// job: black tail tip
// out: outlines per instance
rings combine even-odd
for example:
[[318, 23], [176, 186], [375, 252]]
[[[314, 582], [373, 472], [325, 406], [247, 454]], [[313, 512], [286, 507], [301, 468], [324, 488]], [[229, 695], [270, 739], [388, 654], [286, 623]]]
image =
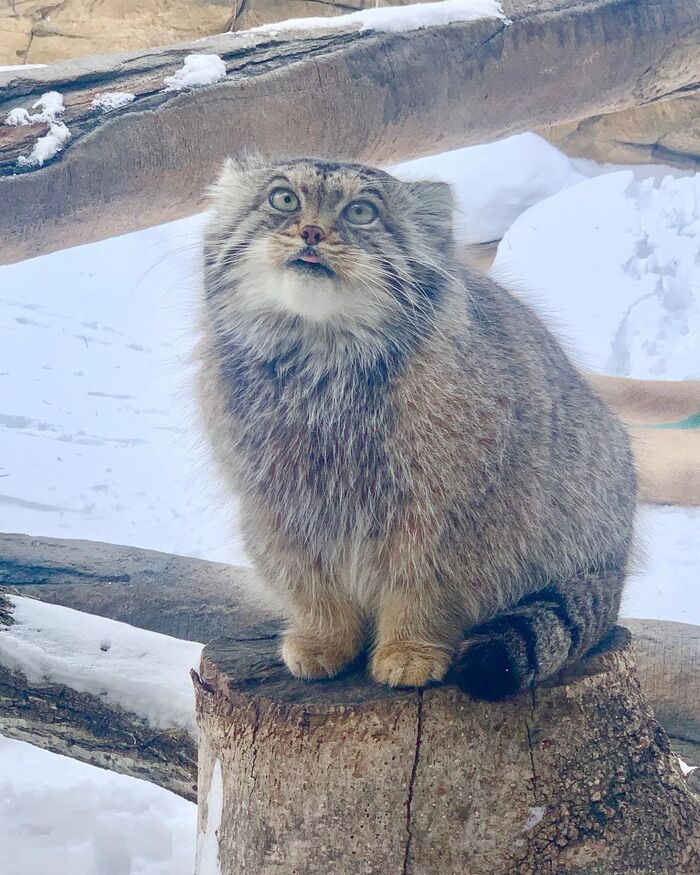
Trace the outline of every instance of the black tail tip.
[[517, 665], [510, 648], [504, 639], [496, 637], [480, 642], [465, 641], [454, 665], [454, 680], [463, 691], [474, 698], [489, 701], [500, 701], [515, 695], [527, 686], [527, 680], [521, 668]]

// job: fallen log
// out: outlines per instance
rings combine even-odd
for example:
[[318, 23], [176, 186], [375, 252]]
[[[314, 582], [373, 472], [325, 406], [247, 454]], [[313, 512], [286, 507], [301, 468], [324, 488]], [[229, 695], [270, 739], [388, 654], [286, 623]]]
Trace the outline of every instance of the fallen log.
[[325, 875], [414, 875], [438, 872], [442, 875], [538, 875], [549, 871], [564, 875], [666, 875], [700, 871], [700, 801], [686, 786], [662, 728], [655, 722], [640, 690], [626, 634], [620, 630], [604, 651], [552, 685], [504, 703], [474, 702], [453, 686], [397, 691], [373, 684], [360, 672], [324, 683], [307, 683], [290, 678], [271, 643], [217, 639], [205, 648], [196, 687], [200, 729], [198, 872]]
[[693, 765], [700, 765], [700, 626], [675, 622], [644, 619], [626, 619], [621, 621], [633, 634], [633, 647], [641, 683], [647, 698], [652, 705], [656, 718], [672, 737], [673, 749]]
[[253, 569], [232, 566], [139, 548], [88, 541], [41, 538], [18, 534], [0, 534], [0, 587], [19, 594], [130, 624], [134, 626], [190, 641], [205, 642], [218, 635], [264, 634], [269, 615], [254, 606], [243, 594], [243, 587], [252, 579]]
[[[168, 724], [164, 719], [154, 721], [126, 704], [129, 695], [122, 697], [121, 704], [105, 693], [104, 677], [91, 677], [89, 672], [61, 680], [60, 668], [50, 664], [57, 661], [38, 629], [34, 636], [21, 637], [17, 630], [21, 623], [15, 623], [15, 603], [0, 594], [0, 733], [91, 764], [150, 781], [192, 801], [196, 796], [196, 740], [193, 726]], [[178, 677], [162, 677], [164, 694], [178, 685]], [[50, 608], [48, 622], [62, 623], [61, 608]], [[119, 642], [103, 639], [102, 650], [119, 647]], [[77, 655], [84, 649], [85, 641], [71, 641]], [[180, 686], [187, 683], [186, 669], [182, 668]], [[61, 625], [61, 635], [66, 636], [67, 629]], [[134, 703], [138, 697], [138, 690], [134, 689]], [[145, 639], [144, 650], [149, 650]]]
[[[512, 133], [655, 101], [699, 87], [700, 57], [696, 51], [700, 26], [696, 0], [593, 0], [575, 5], [555, 0], [503, 0], [504, 18], [487, 18], [399, 33], [383, 33], [335, 23], [324, 29], [227, 34], [176, 47], [77, 60], [36, 70], [1, 75], [0, 118], [16, 107], [29, 108], [45, 91], [56, 90], [63, 94], [66, 109], [62, 119], [71, 135], [60, 152], [43, 166], [17, 164], [49, 126], [0, 126], [0, 264], [139, 229], [194, 213], [202, 208], [202, 193], [225, 155], [253, 146], [274, 154], [313, 154], [360, 159], [383, 164], [493, 139]], [[191, 52], [220, 54], [226, 65], [226, 79], [204, 88], [179, 92], [167, 89], [164, 82]], [[135, 100], [106, 114], [91, 103], [99, 92], [133, 93]]]

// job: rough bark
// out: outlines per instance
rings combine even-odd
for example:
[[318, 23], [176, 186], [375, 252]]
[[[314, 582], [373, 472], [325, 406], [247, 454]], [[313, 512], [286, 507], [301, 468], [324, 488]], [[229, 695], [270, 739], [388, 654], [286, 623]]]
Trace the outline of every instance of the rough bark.
[[[66, 106], [65, 121], [72, 135], [62, 151], [42, 168], [18, 167], [17, 160], [44, 131], [39, 127], [0, 127], [0, 262], [6, 263], [186, 216], [202, 208], [202, 193], [225, 155], [253, 146], [275, 154], [317, 154], [387, 163], [492, 139], [515, 132], [642, 104], [697, 88], [700, 78], [700, 56], [696, 50], [700, 25], [696, 0], [597, 0], [575, 5], [559, 0], [504, 0], [503, 8], [512, 24], [493, 18], [402, 33], [382, 33], [348, 28], [271, 34], [229, 34], [178, 47], [78, 61], [18, 74], [1, 74], [0, 115], [17, 106], [27, 106], [49, 88], [63, 92]], [[192, 52], [218, 52], [227, 63], [227, 79], [213, 86], [178, 94], [163, 89], [163, 80]], [[126, 90], [137, 95], [133, 103], [105, 115], [90, 108], [96, 91]]]
[[[30, 682], [24, 675], [0, 660], [0, 733], [84, 762], [150, 781], [190, 800], [196, 799], [196, 741], [189, 733], [178, 729], [153, 729], [137, 715], [107, 704], [97, 696], [77, 691], [63, 684]], [[0, 631], [12, 621], [9, 603], [0, 594]]]
[[[536, 693], [498, 704], [474, 702], [450, 685], [420, 691], [394, 691], [369, 683], [361, 672], [320, 685], [290, 679], [269, 641], [245, 642], [218, 639], [205, 649], [196, 688], [201, 743], [199, 765], [199, 846], [218, 840], [220, 873], [351, 875], [496, 875], [557, 873], [561, 875], [676, 875], [700, 870], [700, 803], [684, 782], [664, 733], [651, 714], [637, 680], [626, 633], [619, 629], [606, 650], [554, 684], [537, 688]], [[222, 778], [223, 806], [214, 811], [218, 794], [209, 789]]]

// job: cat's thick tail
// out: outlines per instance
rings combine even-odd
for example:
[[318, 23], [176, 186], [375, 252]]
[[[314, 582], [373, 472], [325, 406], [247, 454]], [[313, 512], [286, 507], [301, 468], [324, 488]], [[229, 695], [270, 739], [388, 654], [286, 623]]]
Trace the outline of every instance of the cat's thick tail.
[[617, 618], [624, 579], [623, 570], [608, 570], [604, 572], [590, 572], [563, 583], [551, 583], [544, 588], [525, 597], [511, 610], [471, 629], [460, 647], [453, 668], [454, 679], [464, 691], [477, 698], [491, 700], [501, 700], [530, 687], [555, 673], [565, 664], [583, 656], [613, 627]]

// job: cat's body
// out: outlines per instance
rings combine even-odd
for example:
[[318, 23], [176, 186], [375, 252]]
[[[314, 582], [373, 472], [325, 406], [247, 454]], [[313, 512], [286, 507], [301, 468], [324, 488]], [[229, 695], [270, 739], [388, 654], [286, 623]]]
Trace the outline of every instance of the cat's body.
[[[621, 426], [569, 362], [554, 338], [526, 306], [493, 282], [458, 265], [453, 254], [449, 192], [439, 184], [406, 184], [371, 169], [309, 161], [227, 167], [220, 181], [205, 247], [205, 294], [200, 362], [200, 397], [218, 465], [240, 497], [245, 542], [262, 579], [277, 597], [290, 622], [281, 652], [291, 671], [306, 678], [333, 675], [354, 657], [368, 636], [374, 643], [370, 667], [375, 679], [395, 685], [419, 685], [441, 678], [457, 653], [455, 674], [466, 690], [491, 698], [501, 697], [553, 672], [594, 645], [615, 622], [632, 535], [636, 485], [627, 438]], [[272, 205], [280, 190], [293, 192], [297, 210], [278, 210]], [[356, 226], [348, 212], [358, 202], [372, 219]]]

